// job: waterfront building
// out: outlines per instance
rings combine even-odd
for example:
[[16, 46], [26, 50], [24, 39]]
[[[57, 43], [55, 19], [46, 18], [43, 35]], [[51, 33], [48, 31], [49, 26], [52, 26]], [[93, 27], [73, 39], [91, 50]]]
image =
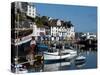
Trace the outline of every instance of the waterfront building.
[[87, 32], [88, 33], [83, 33], [85, 34], [81, 35], [81, 37], [85, 37], [87, 39], [97, 39], [97, 35], [93, 33]]
[[37, 27], [37, 26], [34, 22], [33, 27], [33, 31], [32, 35], [37, 37], [36, 38], [36, 40], [38, 36], [42, 36], [41, 37], [45, 35], [46, 34], [45, 29], [46, 28], [41, 27]]
[[58, 37], [60, 38], [58, 39], [63, 38], [61, 39], [66, 39], [67, 37], [67, 40], [73, 40], [75, 37], [75, 31], [74, 26], [68, 27], [66, 26], [68, 25], [64, 25], [64, 22], [60, 20], [56, 19], [58, 20], [51, 21], [55, 23], [52, 23], [51, 28], [50, 26], [50, 30], [51, 36], [59, 38]]
[[96, 39], [97, 38], [96, 34], [92, 33], [89, 33], [88, 31], [87, 35], [87, 39]]
[[75, 30], [74, 26], [69, 27], [71, 28], [67, 28], [67, 32], [66, 35], [68, 40], [74, 40], [75, 38]]
[[30, 18], [35, 18], [36, 16], [36, 9], [33, 4], [32, 5], [31, 3], [27, 5], [27, 16], [32, 17]]

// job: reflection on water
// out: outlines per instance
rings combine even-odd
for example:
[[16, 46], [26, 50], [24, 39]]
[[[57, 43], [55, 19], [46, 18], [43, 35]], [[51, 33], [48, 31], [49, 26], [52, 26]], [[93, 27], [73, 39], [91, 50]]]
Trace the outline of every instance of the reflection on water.
[[44, 71], [54, 71], [65, 70], [69, 70], [82, 69], [86, 69], [97, 68], [97, 51], [91, 50], [80, 50], [80, 54], [86, 57], [86, 60], [81, 61], [77, 63], [76, 64], [75, 59], [73, 59], [68, 62], [69, 61], [65, 62], [67, 61], [63, 62], [65, 61], [59, 62], [58, 62], [50, 64], [51, 63], [47, 64], [44, 64]]
[[[40, 72], [53, 71], [68, 70], [73, 70], [82, 69], [86, 69], [97, 68], [97, 50], [96, 49], [98, 48], [81, 48], [81, 50], [79, 49], [77, 49], [78, 54], [82, 54], [81, 55], [86, 57], [85, 61], [82, 61], [77, 63], [76, 64], [75, 59], [72, 59], [67, 61], [63, 60], [65, 61], [52, 61], [54, 62], [50, 61], [43, 61], [43, 62], [40, 66], [38, 63], [34, 63], [39, 66], [30, 66], [29, 64], [25, 64], [26, 68], [27, 68], [28, 72]], [[30, 43], [29, 41], [27, 44], [23, 44], [18, 47], [19, 48], [18, 51], [19, 49], [18, 53], [19, 52], [18, 56], [20, 56], [20, 60], [18, 61], [22, 62], [25, 62], [26, 60], [25, 61], [26, 58], [25, 57], [27, 53], [27, 47], [29, 47]], [[12, 52], [12, 58], [10, 59], [14, 60], [13, 59], [16, 54], [15, 54], [17, 50], [13, 51]], [[16, 47], [12, 46], [13, 49]], [[13, 64], [15, 61], [12, 61]]]
[[[73, 70], [82, 69], [86, 69], [97, 68], [97, 50], [90, 48], [88, 49], [86, 49], [82, 50], [84, 49], [80, 50], [78, 48], [77, 52], [78, 50], [79, 54], [86, 57], [85, 61], [82, 61], [77, 63], [76, 64], [75, 59], [68, 60], [66, 61], [67, 60], [59, 61], [52, 61], [54, 62], [50, 61], [45, 61], [39, 66], [40, 65], [36, 66], [30, 66], [29, 64], [25, 64], [25, 66], [26, 66], [29, 73], [32, 72], [46, 72], [53, 71], [68, 70]], [[22, 48], [22, 46], [20, 50], [24, 50]], [[24, 54], [22, 52], [20, 54]], [[34, 63], [37, 64], [39, 63]], [[24, 55], [20, 55], [22, 56]]]
[[76, 63], [75, 59], [72, 59], [68, 61], [62, 60], [64, 61], [50, 61], [52, 62], [48, 61], [44, 61], [44, 63], [45, 64], [41, 65], [41, 67], [32, 68], [34, 67], [32, 67], [28, 68], [29, 72], [42, 72], [55, 71], [68, 70], [73, 70], [82, 69], [86, 69], [97, 68], [97, 51], [91, 50], [80, 50], [80, 53], [81, 55], [86, 57], [86, 59], [82, 61], [80, 61]]
[[61, 70], [65, 67], [68, 67], [72, 64], [69, 62], [58, 62], [56, 63], [52, 64], [54, 63], [50, 64], [45, 64], [44, 67], [44, 71], [57, 71]]

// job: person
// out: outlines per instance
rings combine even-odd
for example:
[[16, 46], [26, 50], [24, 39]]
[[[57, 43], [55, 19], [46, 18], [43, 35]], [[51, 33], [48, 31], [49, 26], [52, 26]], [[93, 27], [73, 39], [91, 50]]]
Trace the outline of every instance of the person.
[[31, 39], [29, 50], [28, 48], [28, 53], [26, 57], [26, 58], [30, 64], [31, 65], [33, 65], [34, 61], [33, 61], [35, 57], [35, 50], [36, 44], [35, 37], [32, 36], [32, 41]]
[[31, 51], [35, 56], [36, 43], [35, 38], [35, 37], [32, 36], [32, 39], [30, 43]]

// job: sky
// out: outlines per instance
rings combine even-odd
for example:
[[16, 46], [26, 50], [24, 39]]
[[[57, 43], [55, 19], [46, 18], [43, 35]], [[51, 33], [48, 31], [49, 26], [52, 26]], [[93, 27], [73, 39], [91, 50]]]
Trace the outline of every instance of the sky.
[[66, 5], [52, 4], [46, 4], [36, 3], [33, 5], [35, 5], [37, 13], [41, 15], [42, 16], [46, 16], [51, 17], [55, 19], [58, 19], [66, 21], [71, 21], [72, 23], [75, 27], [75, 31], [78, 32], [97, 32], [97, 7], [86, 6], [82, 6], [70, 5]]

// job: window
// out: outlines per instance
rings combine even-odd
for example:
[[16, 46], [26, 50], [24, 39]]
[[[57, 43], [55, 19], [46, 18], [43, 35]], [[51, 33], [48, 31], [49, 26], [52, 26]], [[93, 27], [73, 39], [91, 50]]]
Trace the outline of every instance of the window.
[[31, 8], [31, 6], [28, 7]]
[[31, 13], [28, 14], [31, 15]]

